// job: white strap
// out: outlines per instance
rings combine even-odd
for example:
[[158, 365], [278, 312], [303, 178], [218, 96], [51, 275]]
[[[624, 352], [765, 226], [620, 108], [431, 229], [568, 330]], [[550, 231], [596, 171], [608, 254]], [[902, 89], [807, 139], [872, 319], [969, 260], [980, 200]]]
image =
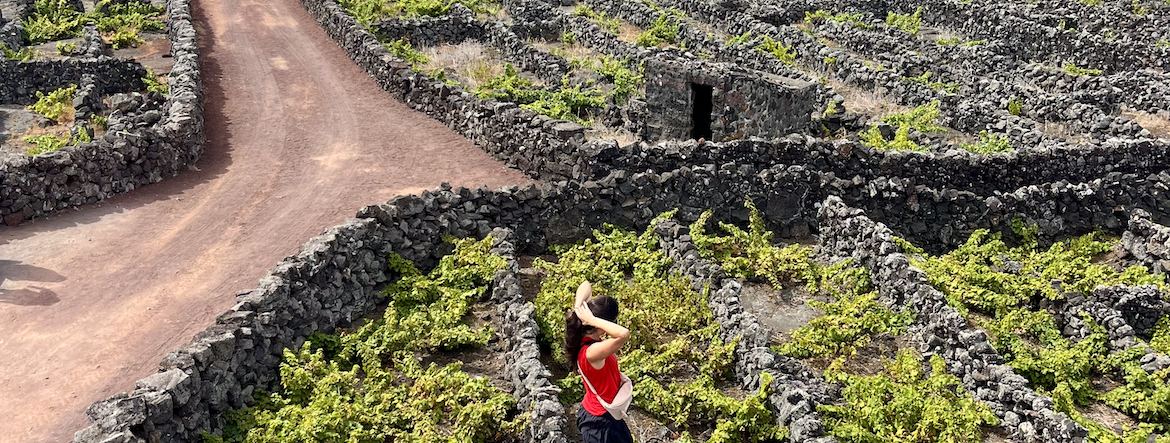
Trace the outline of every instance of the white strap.
[[582, 377], [590, 391], [593, 391], [594, 395], [603, 406], [603, 407], [607, 408], [611, 407], [611, 404], [605, 401], [584, 374], [582, 369], [579, 366], [578, 371]]

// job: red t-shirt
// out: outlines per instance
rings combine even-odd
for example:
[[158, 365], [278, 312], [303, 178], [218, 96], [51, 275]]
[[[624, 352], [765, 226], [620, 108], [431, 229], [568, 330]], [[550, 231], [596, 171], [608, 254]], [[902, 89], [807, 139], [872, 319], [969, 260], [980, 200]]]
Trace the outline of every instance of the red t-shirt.
[[[621, 377], [616, 356], [612, 354], [605, 359], [601, 369], [596, 369], [587, 361], [586, 354], [588, 346], [594, 342], [589, 339], [585, 339], [584, 344], [578, 355], [578, 366], [580, 370], [607, 403], [611, 403], [621, 387]], [[582, 405], [585, 410], [595, 416], [602, 416], [607, 412], [598, 400], [597, 395], [585, 384], [585, 394]]]

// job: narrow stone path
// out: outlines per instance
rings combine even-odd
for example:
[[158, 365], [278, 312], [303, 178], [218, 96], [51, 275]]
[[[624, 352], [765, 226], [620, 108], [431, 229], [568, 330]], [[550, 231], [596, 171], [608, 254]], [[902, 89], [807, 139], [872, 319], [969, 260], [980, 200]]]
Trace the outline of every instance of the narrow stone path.
[[194, 171], [104, 202], [0, 231], [0, 418], [0, 443], [71, 441], [73, 433], [88, 424], [84, 411], [91, 402], [133, 388], [134, 381], [155, 371], [158, 360], [214, 321], [215, 315], [233, 304], [235, 292], [253, 287], [263, 273], [313, 235], [352, 216], [361, 206], [435, 187], [445, 181], [460, 186], [523, 184], [529, 182], [520, 172], [508, 169], [441, 124], [402, 105], [378, 88], [324, 33], [296, 0], [195, 0], [193, 8], [200, 41], [206, 91], [207, 150]]

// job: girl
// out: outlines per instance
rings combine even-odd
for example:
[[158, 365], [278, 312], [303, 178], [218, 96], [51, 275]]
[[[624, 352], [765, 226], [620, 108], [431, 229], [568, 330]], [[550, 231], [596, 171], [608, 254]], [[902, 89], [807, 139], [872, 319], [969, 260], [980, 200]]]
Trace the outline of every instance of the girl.
[[[622, 378], [615, 355], [629, 338], [629, 329], [614, 323], [618, 315], [618, 305], [615, 299], [607, 297], [592, 298], [591, 284], [586, 280], [578, 287], [574, 307], [566, 316], [566, 359], [571, 370], [579, 370], [597, 391], [595, 392], [586, 384], [584, 398], [577, 414], [577, 423], [584, 443], [633, 443], [632, 435], [625, 421], [615, 419], [599, 402], [598, 395], [608, 403], [612, 402], [622, 383]], [[602, 340], [602, 334], [610, 337]]]

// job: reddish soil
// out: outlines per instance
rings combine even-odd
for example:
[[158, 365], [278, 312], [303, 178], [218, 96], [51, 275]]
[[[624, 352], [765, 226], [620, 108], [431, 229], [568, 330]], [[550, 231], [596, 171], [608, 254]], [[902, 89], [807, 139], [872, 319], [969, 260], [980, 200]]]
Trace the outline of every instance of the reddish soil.
[[88, 423], [83, 411], [92, 402], [132, 388], [135, 380], [153, 373], [160, 358], [215, 321], [215, 315], [233, 305], [235, 292], [253, 287], [263, 273], [313, 235], [352, 216], [361, 206], [432, 188], [445, 181], [464, 186], [523, 184], [529, 180], [490, 158], [470, 142], [422, 114], [413, 112], [387, 95], [330, 40], [296, 0], [197, 0], [193, 8], [203, 55], [208, 147], [197, 168], [180, 176], [92, 206], [0, 230], [0, 413], [0, 442], [63, 442]]

